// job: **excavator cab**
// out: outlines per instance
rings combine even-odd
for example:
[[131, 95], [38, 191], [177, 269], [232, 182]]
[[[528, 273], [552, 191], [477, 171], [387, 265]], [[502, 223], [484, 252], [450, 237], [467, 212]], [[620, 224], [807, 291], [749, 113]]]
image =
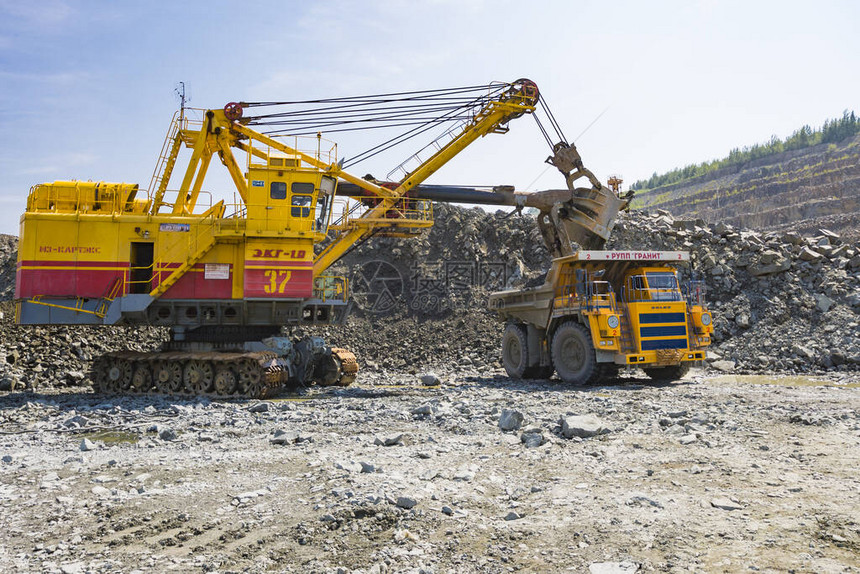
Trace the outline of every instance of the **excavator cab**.
[[335, 192], [336, 184], [335, 178], [321, 175], [319, 170], [302, 168], [300, 157], [269, 153], [265, 164], [251, 163], [248, 169], [248, 195], [247, 208], [249, 221], [256, 222], [259, 228], [280, 233], [289, 232], [326, 234], [331, 208], [331, 199]]

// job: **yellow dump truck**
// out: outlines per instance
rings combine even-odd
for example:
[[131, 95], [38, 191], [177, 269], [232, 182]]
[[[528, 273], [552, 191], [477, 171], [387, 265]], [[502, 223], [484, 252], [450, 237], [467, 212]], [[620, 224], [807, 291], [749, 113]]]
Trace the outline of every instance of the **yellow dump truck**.
[[679, 266], [690, 267], [690, 253], [681, 251], [611, 251], [581, 250], [573, 254], [554, 259], [544, 284], [538, 288], [497, 292], [490, 296], [489, 307], [508, 322], [502, 338], [502, 362], [509, 376], [516, 378], [549, 378], [554, 371], [565, 383], [577, 385], [591, 384], [616, 375], [620, 367], [641, 367], [650, 378], [661, 380], [677, 379], [686, 374], [692, 362], [705, 359], [713, 328], [711, 315], [704, 303], [704, 284], [691, 279], [682, 285], [679, 276]]

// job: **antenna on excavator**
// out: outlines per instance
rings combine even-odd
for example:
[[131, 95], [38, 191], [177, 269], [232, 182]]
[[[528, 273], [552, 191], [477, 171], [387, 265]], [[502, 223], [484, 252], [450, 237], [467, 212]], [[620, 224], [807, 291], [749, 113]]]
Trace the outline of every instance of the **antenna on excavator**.
[[184, 121], [184, 117], [186, 104], [191, 101], [191, 97], [186, 95], [186, 88], [184, 82], [180, 81], [178, 87], [174, 90], [176, 94], [180, 100], [180, 126]]

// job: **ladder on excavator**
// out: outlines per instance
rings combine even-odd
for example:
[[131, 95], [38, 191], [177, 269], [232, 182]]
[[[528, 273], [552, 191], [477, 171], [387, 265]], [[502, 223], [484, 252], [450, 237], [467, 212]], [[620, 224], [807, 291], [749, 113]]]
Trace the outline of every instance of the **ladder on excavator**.
[[152, 213], [156, 214], [164, 203], [164, 196], [177, 160], [180, 148], [183, 142], [181, 122], [179, 116], [175, 114], [160, 152], [158, 160], [150, 182], [149, 191], [153, 200]]
[[386, 177], [390, 182], [397, 174], [402, 174], [402, 177], [409, 177], [411, 170], [408, 166], [411, 164], [417, 167], [424, 163], [426, 159], [422, 159], [422, 155], [427, 155], [428, 150], [433, 154], [441, 150], [448, 142], [457, 138], [465, 129], [469, 122], [464, 120], [444, 132], [438, 137], [417, 152], [410, 156], [389, 172]]
[[[164, 280], [160, 280], [157, 286], [148, 294], [155, 299], [161, 296], [200, 261], [214, 246], [216, 242], [214, 223], [207, 226], [200, 232], [196, 238], [196, 247], [182, 264], [171, 272]], [[162, 262], [156, 262], [154, 266], [157, 275], [160, 279], [162, 273], [165, 265], [164, 261], [169, 260], [169, 255], [161, 259]]]

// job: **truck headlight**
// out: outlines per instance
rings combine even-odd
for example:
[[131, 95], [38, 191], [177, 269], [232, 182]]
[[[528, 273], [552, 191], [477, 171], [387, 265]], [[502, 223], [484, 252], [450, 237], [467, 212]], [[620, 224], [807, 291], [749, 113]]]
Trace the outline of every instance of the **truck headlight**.
[[703, 313], [701, 316], [701, 322], [704, 326], [708, 326], [711, 324], [712, 318], [710, 314], [708, 313]]
[[607, 319], [607, 324], [610, 329], [617, 329], [620, 323], [619, 317], [616, 315], [609, 315]]

